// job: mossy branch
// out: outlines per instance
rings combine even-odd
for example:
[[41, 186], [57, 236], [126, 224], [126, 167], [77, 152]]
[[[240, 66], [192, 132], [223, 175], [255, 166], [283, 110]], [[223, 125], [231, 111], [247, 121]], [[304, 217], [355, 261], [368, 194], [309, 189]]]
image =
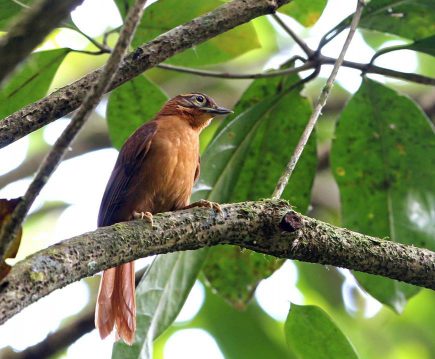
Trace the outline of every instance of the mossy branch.
[[232, 244], [277, 257], [338, 266], [383, 276], [435, 290], [435, 253], [428, 250], [368, 236], [331, 225], [295, 212], [287, 202], [282, 200], [266, 200], [262, 201], [223, 205], [221, 213], [199, 208], [155, 215], [153, 227], [146, 221], [133, 221], [102, 228], [64, 241], [34, 254], [14, 266], [9, 274], [0, 284], [0, 324], [40, 298], [59, 288], [105, 269], [140, 258], [157, 254], [196, 249], [223, 244]]

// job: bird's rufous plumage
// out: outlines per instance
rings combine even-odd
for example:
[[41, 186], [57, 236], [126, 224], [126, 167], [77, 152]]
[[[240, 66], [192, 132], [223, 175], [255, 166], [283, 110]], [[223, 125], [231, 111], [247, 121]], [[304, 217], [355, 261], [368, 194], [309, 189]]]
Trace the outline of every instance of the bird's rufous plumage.
[[[185, 208], [188, 204], [194, 182], [199, 176], [200, 169], [199, 152], [199, 134], [216, 114], [225, 114], [232, 111], [219, 106], [208, 96], [198, 93], [179, 95], [168, 101], [156, 117], [139, 128], [126, 141], [121, 150], [103, 196], [98, 218], [98, 226], [105, 226], [134, 219], [136, 213], [157, 213]], [[105, 338], [115, 327], [119, 338], [128, 344], [132, 344], [136, 327], [135, 281], [134, 261], [104, 271], [101, 282], [97, 301], [95, 322], [101, 337]]]

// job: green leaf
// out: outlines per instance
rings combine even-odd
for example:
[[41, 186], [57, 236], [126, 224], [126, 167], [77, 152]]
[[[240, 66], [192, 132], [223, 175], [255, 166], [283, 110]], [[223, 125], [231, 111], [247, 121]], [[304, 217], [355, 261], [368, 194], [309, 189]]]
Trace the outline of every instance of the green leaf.
[[[310, 103], [296, 91], [284, 92], [291, 84], [298, 80], [295, 76], [284, 79], [271, 78], [254, 81], [234, 108], [237, 115], [231, 116], [208, 147], [202, 157], [202, 175], [194, 191], [194, 199], [203, 198], [219, 202], [229, 202], [258, 199], [270, 196], [303, 130], [311, 112]], [[249, 300], [259, 282], [273, 273], [282, 264], [281, 260], [235, 247], [223, 247], [211, 248], [203, 271], [208, 281], [215, 290], [237, 308], [243, 308]], [[289, 200], [302, 211], [306, 211], [310, 198], [310, 192], [316, 168], [316, 154], [314, 136], [310, 141], [283, 197]]]
[[404, 47], [404, 49], [407, 49], [416, 51], [428, 54], [434, 56], [435, 56], [435, 35], [426, 38], [420, 39]]
[[114, 147], [120, 149], [126, 140], [137, 128], [153, 118], [161, 108], [168, 98], [158, 87], [142, 75], [135, 78], [127, 82], [110, 93], [107, 109], [107, 118], [109, 135]]
[[292, 17], [300, 23], [305, 26], [311, 26], [315, 24], [321, 15], [327, 3], [327, 0], [294, 0], [288, 4], [281, 7], [278, 11]]
[[[356, 231], [379, 237], [385, 237], [397, 242], [428, 248], [434, 251], [435, 245], [433, 240], [434, 230], [435, 196], [433, 182], [435, 175], [435, 139], [433, 127], [429, 120], [413, 101], [378, 83], [365, 78], [360, 88], [343, 111], [337, 124], [336, 133], [331, 152], [331, 166], [340, 190], [343, 225]], [[408, 297], [417, 292], [415, 288], [398, 282], [374, 276], [357, 274], [365, 289], [379, 300], [400, 312]]]
[[[435, 34], [435, 1], [431, 0], [371, 0], [366, 6], [363, 12], [359, 26], [363, 28], [384, 32], [415, 40], [427, 37]], [[350, 23], [352, 17], [348, 17], [345, 22]]]
[[0, 91], [0, 120], [28, 104], [33, 102], [45, 96], [57, 70], [69, 50], [64, 49], [53, 50], [33, 53], [20, 67]]
[[[260, 47], [255, 29], [252, 24], [247, 23], [222, 34], [194, 48], [186, 50], [182, 53], [171, 58], [168, 62], [175, 64], [189, 66], [196, 66], [220, 63], [233, 59], [253, 49]], [[132, 42], [133, 46], [138, 46], [151, 40], [163, 33], [196, 17], [213, 10], [222, 4], [220, 0], [197, 1], [185, 1], [181, 7], [179, 0], [161, 0], [150, 5], [146, 10]], [[129, 3], [124, 0], [115, 0], [122, 15], [126, 13]]]
[[121, 342], [116, 342], [113, 347], [112, 359], [152, 358], [152, 343], [165, 329], [171, 325], [180, 311], [195, 281], [206, 255], [207, 251], [203, 250], [187, 251], [162, 255], [157, 256], [152, 264], [144, 275], [136, 290], [137, 320], [137, 325], [135, 341], [133, 345], [129, 346]]
[[0, 31], [6, 31], [12, 19], [22, 11], [25, 8], [19, 4], [20, 3], [24, 5], [28, 5], [32, 4], [33, 0], [20, 0], [20, 2], [15, 1], [11, 0], [2, 0], [0, 3]]
[[327, 313], [317, 306], [300, 306], [292, 303], [290, 311], [285, 323], [285, 334], [288, 346], [301, 359], [347, 359], [358, 358], [358, 356], [349, 340], [340, 329], [332, 320]]

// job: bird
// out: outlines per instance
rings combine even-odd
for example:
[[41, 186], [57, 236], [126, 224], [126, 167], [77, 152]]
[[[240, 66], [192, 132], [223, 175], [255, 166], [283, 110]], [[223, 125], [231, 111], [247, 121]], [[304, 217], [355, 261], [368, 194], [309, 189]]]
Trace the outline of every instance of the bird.
[[[152, 223], [152, 215], [160, 212], [173, 211], [197, 206], [213, 208], [219, 211], [219, 205], [203, 200], [189, 205], [192, 188], [200, 173], [199, 135], [215, 116], [228, 114], [232, 111], [224, 107], [218, 106], [212, 98], [202, 93], [189, 93], [176, 96], [168, 101], [152, 120], [139, 127], [126, 141], [121, 149], [103, 195], [98, 216], [98, 227], [108, 226], [116, 223], [139, 219], [144, 219]], [[135, 279], [134, 261], [103, 271], [96, 305], [95, 324], [102, 339], [106, 337], [115, 329], [117, 338], [129, 345], [133, 344], [136, 326]]]

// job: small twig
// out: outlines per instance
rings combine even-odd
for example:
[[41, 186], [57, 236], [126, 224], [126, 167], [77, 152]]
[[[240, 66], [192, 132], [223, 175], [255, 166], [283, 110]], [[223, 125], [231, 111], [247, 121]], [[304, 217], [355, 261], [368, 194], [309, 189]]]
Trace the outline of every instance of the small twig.
[[[382, 67], [377, 66], [369, 63], [360, 63], [344, 60], [341, 66], [360, 70], [364, 74], [377, 74], [389, 77], [422, 84], [427, 85], [435, 86], [435, 78], [430, 77], [414, 73], [402, 72]], [[328, 64], [333, 65], [337, 59], [321, 55], [319, 57], [319, 62], [322, 64]]]
[[199, 69], [196, 69], [178, 66], [166, 64], [158, 64], [156, 67], [167, 70], [190, 74], [207, 77], [212, 77], [228, 79], [253, 79], [274, 77], [287, 75], [300, 72], [306, 70], [312, 69], [314, 65], [310, 62], [307, 62], [302, 65], [298, 67], [259, 73], [242, 74], [232, 73], [219, 72]]
[[119, 31], [119, 28], [114, 28], [114, 29], [107, 31], [103, 34], [103, 45], [107, 47], [108, 47], [107, 43], [108, 41], [108, 37], [112, 34]]
[[316, 53], [320, 53], [320, 52], [324, 46], [325, 46], [340, 34], [341, 32], [345, 30], [347, 26], [340, 26], [342, 27], [334, 28], [326, 33], [320, 40], [318, 48], [316, 49]]
[[94, 51], [86, 50], [70, 49], [71, 51], [72, 52], [84, 54], [91, 55], [99, 56], [99, 55], [111, 53], [111, 51], [102, 50]]
[[[0, 38], [0, 84], [14, 69], [17, 65], [23, 61], [40, 42], [77, 6], [81, 4], [84, 0], [66, 0], [62, 1], [54, 0], [40, 0], [31, 7], [23, 11], [10, 27], [6, 35]], [[49, 21], [45, 21], [48, 17]]]
[[[318, 57], [308, 61], [305, 59], [300, 57], [296, 58], [306, 63], [301, 66], [289, 69], [272, 71], [260, 73], [241, 74], [198, 69], [165, 64], [159, 64], [155, 66], [166, 70], [206, 77], [220, 78], [233, 80], [242, 79], [252, 79], [263, 78], [287, 75], [315, 68], [319, 66], [336, 64], [335, 63], [337, 59], [323, 55], [319, 55]], [[355, 69], [360, 71], [364, 74], [368, 73], [377, 74], [393, 78], [400, 79], [417, 83], [429, 85], [435, 85], [435, 78], [413, 73], [402, 72], [378, 66], [368, 63], [360, 63], [344, 60], [341, 66]]]
[[147, 0], [137, 0], [131, 8], [129, 12], [123, 29], [118, 40], [115, 48], [103, 69], [100, 76], [96, 80], [81, 106], [65, 130], [55, 143], [52, 149], [42, 163], [34, 179], [30, 185], [21, 201], [16, 207], [9, 220], [4, 225], [0, 234], [0, 255], [4, 254], [10, 242], [15, 236], [28, 211], [36, 198], [64, 156], [74, 138], [88, 118], [90, 113], [97, 105], [101, 97], [106, 91], [115, 75], [134, 34], [143, 13], [143, 9]]
[[[102, 44], [97, 41], [93, 38], [85, 33], [77, 27], [68, 25], [69, 24], [64, 24], [63, 27], [64, 27], [77, 32], [84, 37], [97, 48], [100, 50], [98, 53], [93, 52], [92, 54], [112, 53], [110, 52], [113, 50], [104, 43]], [[73, 50], [76, 51], [86, 51], [84, 50]]]
[[317, 103], [313, 112], [289, 162], [279, 180], [272, 196], [273, 199], [279, 199], [281, 196], [305, 147], [318, 119], [330, 93], [338, 71], [344, 60], [344, 57], [352, 39], [361, 16], [364, 5], [364, 1], [358, 0], [357, 8], [353, 17], [349, 32], [339, 56], [335, 63], [334, 67], [318, 99]]
[[388, 47], [379, 50], [373, 55], [368, 64], [368, 66], [371, 66], [378, 57], [387, 53], [400, 50], [407, 49], [407, 46], [408, 48], [409, 44], [403, 44], [405, 45], [400, 45]]
[[298, 36], [291, 28], [287, 26], [279, 16], [275, 13], [276, 14], [272, 14], [272, 16], [277, 23], [286, 31], [301, 48], [309, 58], [315, 53], [307, 44], [303, 39]]

